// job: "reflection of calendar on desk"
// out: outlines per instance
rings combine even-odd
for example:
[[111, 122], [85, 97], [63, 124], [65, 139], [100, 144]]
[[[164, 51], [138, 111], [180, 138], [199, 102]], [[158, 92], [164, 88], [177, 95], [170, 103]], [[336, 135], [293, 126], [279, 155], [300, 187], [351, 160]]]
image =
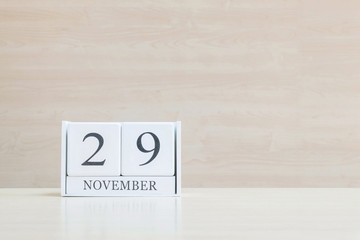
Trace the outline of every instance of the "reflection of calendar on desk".
[[62, 158], [61, 187], [63, 196], [178, 196], [181, 192], [181, 122], [70, 122], [64, 121], [62, 125]]

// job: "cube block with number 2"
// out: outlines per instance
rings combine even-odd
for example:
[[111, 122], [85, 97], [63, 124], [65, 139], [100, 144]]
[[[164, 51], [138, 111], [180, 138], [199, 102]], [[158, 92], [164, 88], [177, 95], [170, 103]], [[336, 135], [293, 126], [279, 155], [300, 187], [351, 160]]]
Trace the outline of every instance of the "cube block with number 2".
[[67, 147], [68, 151], [67, 156], [67, 172], [68, 176], [115, 176], [120, 175], [120, 168], [121, 160], [120, 162], [121, 130], [121, 123], [69, 123], [67, 137]]
[[63, 121], [62, 132], [62, 196], [179, 196], [181, 189], [181, 122], [124, 122], [71, 122]]

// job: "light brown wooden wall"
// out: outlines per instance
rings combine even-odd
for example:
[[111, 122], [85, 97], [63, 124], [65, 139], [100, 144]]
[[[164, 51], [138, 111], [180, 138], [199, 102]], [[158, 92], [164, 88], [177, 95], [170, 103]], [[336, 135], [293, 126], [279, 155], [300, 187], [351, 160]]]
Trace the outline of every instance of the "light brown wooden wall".
[[0, 0], [0, 187], [56, 187], [60, 185], [60, 134], [61, 120], [82, 121], [183, 121], [183, 187], [360, 187], [360, 1], [258, 1], [254, 0], [232, 1], [195, 0], [181, 1], [126, 1]]

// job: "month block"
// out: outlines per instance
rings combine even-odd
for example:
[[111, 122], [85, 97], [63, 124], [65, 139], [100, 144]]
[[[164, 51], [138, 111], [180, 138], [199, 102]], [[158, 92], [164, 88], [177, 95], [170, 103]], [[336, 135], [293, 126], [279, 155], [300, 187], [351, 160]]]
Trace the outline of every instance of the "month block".
[[134, 177], [68, 177], [68, 184], [72, 186], [69, 190], [69, 194], [80, 194], [80, 196], [107, 196], [116, 196], [120, 193], [124, 196], [141, 196], [146, 195], [157, 196], [161, 196], [163, 195], [168, 196], [173, 194], [175, 183], [175, 177], [139, 177]]
[[120, 175], [120, 166], [121, 162], [120, 158], [121, 134], [121, 123], [69, 123], [67, 131], [67, 172], [68, 176], [116, 176]]
[[122, 163], [122, 175], [127, 176], [173, 176], [175, 172], [175, 124], [166, 122], [167, 123], [123, 123], [122, 136], [123, 147], [122, 152], [122, 157], [124, 160]]
[[73, 122], [63, 121], [62, 126], [61, 184], [61, 196], [179, 196], [181, 192], [181, 122], [128, 122], [124, 123], [120, 122]]

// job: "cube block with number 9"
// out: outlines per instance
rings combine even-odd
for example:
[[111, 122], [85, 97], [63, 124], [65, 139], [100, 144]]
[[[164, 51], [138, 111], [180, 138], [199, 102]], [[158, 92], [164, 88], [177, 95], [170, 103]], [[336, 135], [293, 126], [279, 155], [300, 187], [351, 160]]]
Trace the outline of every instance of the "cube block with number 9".
[[116, 122], [71, 122], [63, 121], [62, 130], [62, 179], [61, 184], [63, 196], [179, 196], [181, 191], [181, 122], [143, 122], [126, 123]]
[[124, 139], [122, 153], [122, 158], [127, 160], [122, 162], [122, 173], [124, 176], [139, 175], [173, 176], [175, 167], [175, 123], [124, 123], [122, 135], [122, 139]]

